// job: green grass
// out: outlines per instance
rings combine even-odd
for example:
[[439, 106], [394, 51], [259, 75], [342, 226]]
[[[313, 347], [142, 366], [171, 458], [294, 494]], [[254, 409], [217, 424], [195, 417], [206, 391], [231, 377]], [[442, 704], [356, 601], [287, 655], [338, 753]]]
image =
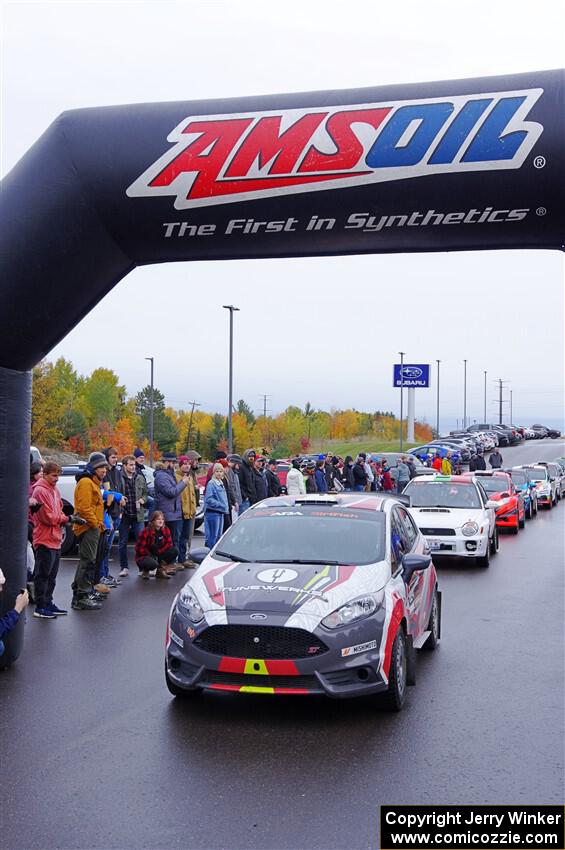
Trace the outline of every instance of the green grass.
[[[398, 440], [385, 442], [367, 437], [345, 442], [339, 440], [313, 441], [310, 453], [317, 453], [324, 454], [330, 452], [335, 455], [339, 455], [343, 457], [350, 455], [354, 457], [361, 451], [376, 453], [383, 452], [392, 452], [399, 451], [399, 444]], [[405, 451], [419, 444], [417, 443], [409, 443], [404, 442], [403, 449]]]

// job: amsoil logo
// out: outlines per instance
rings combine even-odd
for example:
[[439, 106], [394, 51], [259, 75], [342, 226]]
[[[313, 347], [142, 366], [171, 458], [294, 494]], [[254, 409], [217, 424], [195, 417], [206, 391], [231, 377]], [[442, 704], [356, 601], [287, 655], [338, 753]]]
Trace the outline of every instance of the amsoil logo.
[[443, 173], [519, 168], [544, 130], [542, 125], [524, 120], [544, 90], [538, 89], [334, 107], [187, 117], [166, 138], [174, 145], [127, 188], [128, 197], [175, 196], [174, 208], [181, 209], [248, 200], [278, 195], [325, 190]]

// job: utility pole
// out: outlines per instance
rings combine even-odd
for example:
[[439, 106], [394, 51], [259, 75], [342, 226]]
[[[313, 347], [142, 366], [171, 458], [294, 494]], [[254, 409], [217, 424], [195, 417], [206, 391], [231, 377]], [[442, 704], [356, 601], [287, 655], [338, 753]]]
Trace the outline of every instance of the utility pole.
[[513, 392], [514, 391], [510, 390], [510, 424], [514, 423], [513, 422]]
[[483, 423], [487, 424], [487, 418], [486, 420], [487, 412], [487, 372], [485, 369], [484, 374], [484, 414]]
[[498, 379], [499, 387], [499, 424], [502, 424], [503, 415], [502, 410], [503, 400], [502, 396], [503, 392], [503, 383], [502, 379]]
[[233, 453], [233, 430], [232, 426], [233, 404], [233, 313], [240, 309], [232, 305], [223, 305], [223, 308], [230, 310], [230, 323], [229, 346], [229, 391], [228, 424], [228, 442], [229, 454]]
[[266, 420], [267, 414], [267, 400], [269, 396], [265, 394], [264, 393], [261, 397], [263, 398], [263, 416]]
[[468, 360], [464, 359], [464, 392], [463, 415], [463, 430], [465, 430], [467, 426], [467, 416], [466, 412], [467, 404], [467, 361]]
[[440, 359], [436, 360], [437, 366], [437, 379], [436, 402], [436, 437], [439, 437], [440, 433], [440, 363]]
[[154, 357], [145, 357], [146, 360], [150, 361], [150, 409], [149, 430], [150, 452], [149, 465], [153, 468], [153, 455], [154, 433]]
[[401, 359], [401, 366], [400, 373], [401, 381], [400, 410], [400, 437], [399, 444], [400, 452], [404, 451], [403, 450], [403, 388], [404, 384], [403, 380], [404, 376], [403, 371], [404, 362], [404, 358], [405, 352], [399, 352]]
[[191, 450], [190, 449], [190, 443], [192, 431], [193, 418], [194, 412], [196, 406], [200, 406], [200, 403], [193, 401], [188, 403], [192, 405], [191, 412], [189, 420], [188, 434], [187, 439], [187, 451]]

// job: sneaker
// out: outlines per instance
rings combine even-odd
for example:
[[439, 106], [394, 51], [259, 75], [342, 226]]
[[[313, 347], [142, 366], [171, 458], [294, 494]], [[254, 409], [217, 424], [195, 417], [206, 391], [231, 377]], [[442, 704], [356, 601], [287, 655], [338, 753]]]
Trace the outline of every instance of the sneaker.
[[56, 618], [56, 614], [52, 612], [49, 608], [36, 608], [33, 614], [34, 617], [39, 618], [51, 619]]
[[57, 616], [65, 615], [69, 613], [66, 609], [62, 609], [53, 603], [48, 604], [48, 610], [49, 610], [54, 614]]
[[110, 581], [115, 582], [116, 585], [120, 585], [122, 583], [119, 578], [116, 578], [109, 574], [107, 577]]
[[185, 569], [189, 569], [196, 568], [198, 565], [196, 563], [189, 559], [186, 559], [183, 564]]
[[110, 588], [106, 585], [100, 582], [93, 586], [94, 591], [95, 591], [102, 594], [109, 594], [110, 592]]
[[72, 608], [75, 610], [92, 610], [101, 609], [102, 605], [90, 596], [84, 596], [86, 597], [73, 598], [72, 603]]
[[120, 569], [119, 576], [120, 578], [129, 576], [129, 570], [127, 567]]
[[171, 574], [167, 573], [164, 568], [158, 568], [156, 572], [156, 579], [169, 579], [172, 577]]
[[109, 576], [101, 578], [100, 583], [104, 585], [109, 588], [113, 588], [117, 587], [120, 582], [117, 581]]
[[96, 601], [102, 602], [109, 598], [107, 594], [97, 593], [99, 592], [93, 591], [88, 595], [88, 597], [93, 599]]

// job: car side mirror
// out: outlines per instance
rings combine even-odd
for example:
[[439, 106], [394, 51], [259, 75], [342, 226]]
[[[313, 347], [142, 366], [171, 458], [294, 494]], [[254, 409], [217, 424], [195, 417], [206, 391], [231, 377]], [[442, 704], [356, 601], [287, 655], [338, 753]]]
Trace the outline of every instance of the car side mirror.
[[430, 555], [408, 554], [402, 558], [402, 577], [406, 584], [409, 582], [414, 572], [427, 569], [430, 565], [432, 560]]
[[495, 509], [499, 507], [500, 507], [497, 501], [489, 500], [486, 503], [486, 508], [489, 509]]
[[210, 549], [206, 547], [201, 547], [196, 549], [192, 549], [189, 554], [190, 554], [190, 558], [194, 563], [201, 564], [210, 552]]

